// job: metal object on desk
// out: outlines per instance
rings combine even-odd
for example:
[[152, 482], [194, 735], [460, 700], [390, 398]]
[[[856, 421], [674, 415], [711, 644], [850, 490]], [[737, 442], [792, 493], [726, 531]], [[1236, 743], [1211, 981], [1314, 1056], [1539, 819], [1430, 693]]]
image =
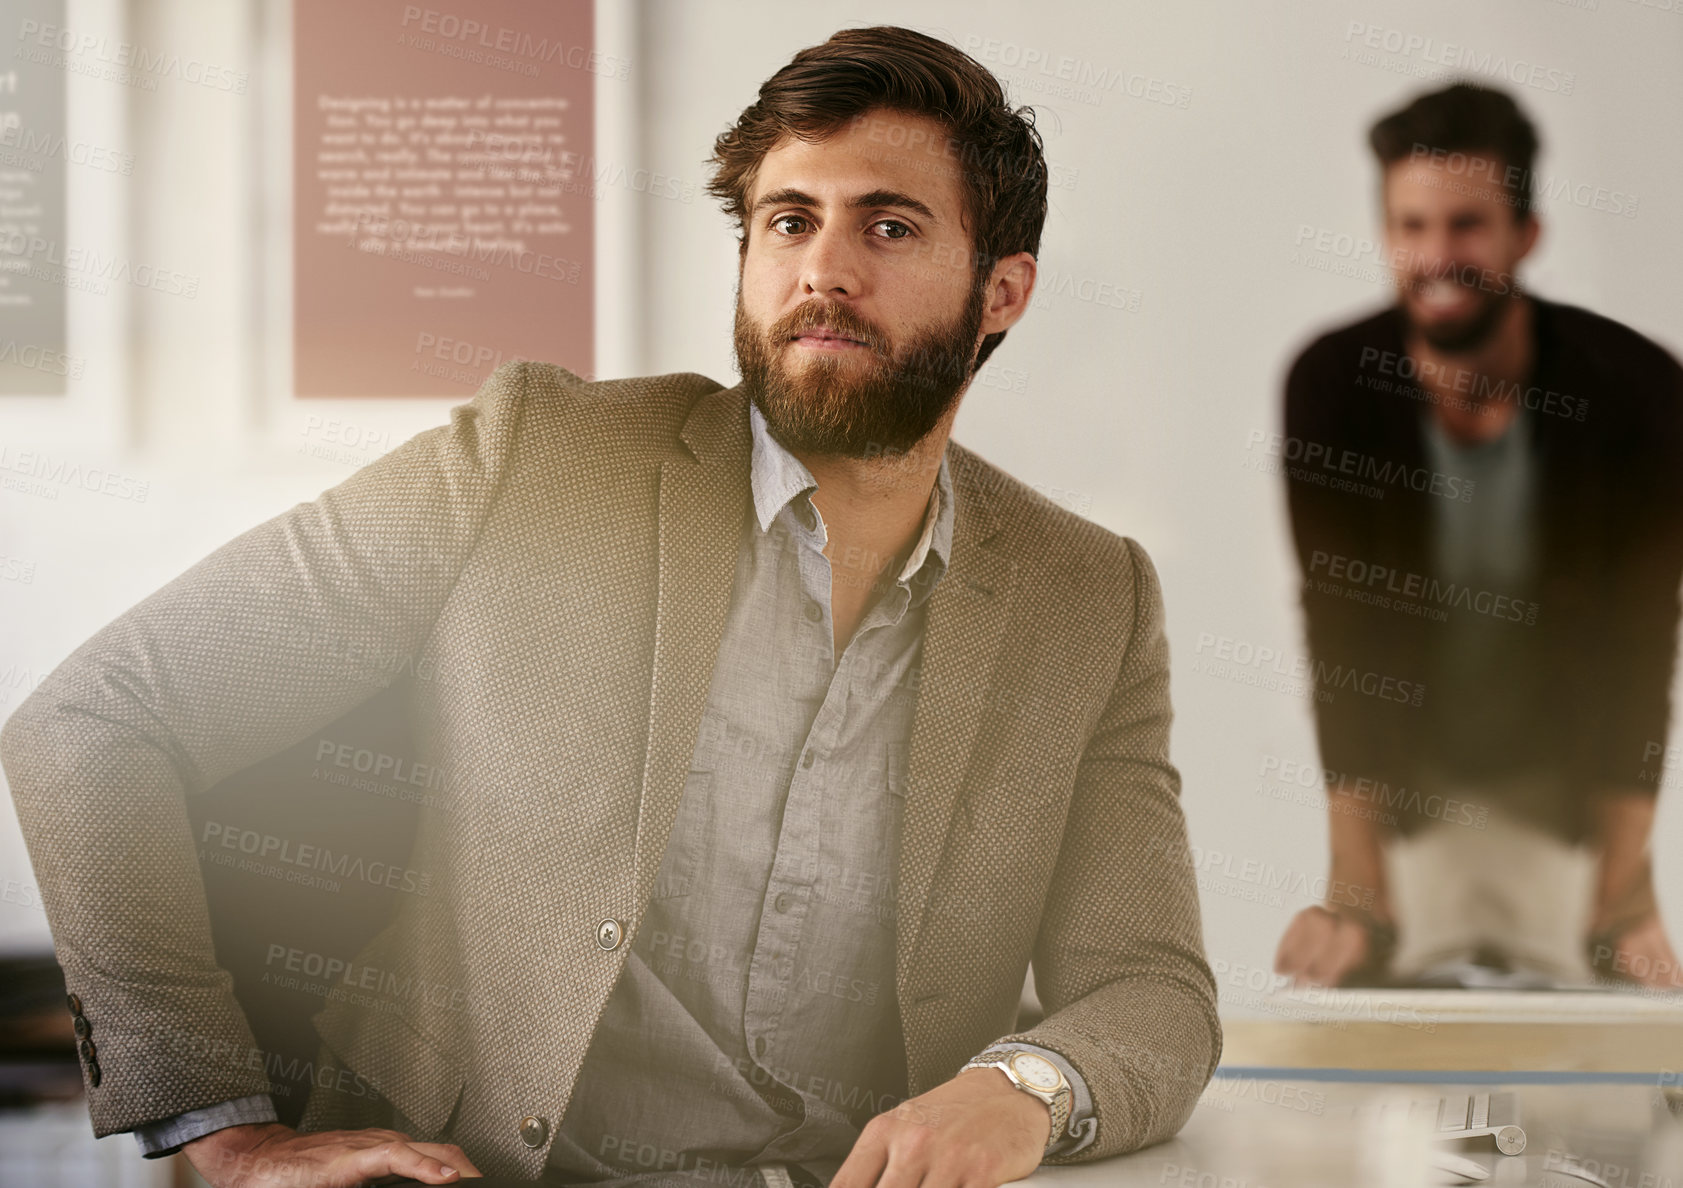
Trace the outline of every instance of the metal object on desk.
[[1518, 1155], [1525, 1150], [1527, 1139], [1520, 1122], [1518, 1095], [1510, 1091], [1450, 1095], [1381, 1104], [1379, 1110], [1404, 1110], [1411, 1121], [1422, 1117], [1430, 1123], [1433, 1141], [1452, 1141], [1489, 1136], [1503, 1155]]

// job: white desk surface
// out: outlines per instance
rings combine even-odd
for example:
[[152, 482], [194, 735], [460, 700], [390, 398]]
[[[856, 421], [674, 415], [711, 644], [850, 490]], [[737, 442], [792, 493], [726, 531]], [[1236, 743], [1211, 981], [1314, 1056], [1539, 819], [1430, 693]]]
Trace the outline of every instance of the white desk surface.
[[1569, 1070], [1582, 1073], [1621, 1073], [1683, 1068], [1683, 995], [1643, 993], [1533, 993], [1486, 991], [1368, 990], [1319, 989], [1236, 996], [1222, 1005], [1225, 1066], [1280, 1068], [1400, 1069], [1420, 1074], [1435, 1069], [1472, 1069], [1520, 1072]]
[[1042, 1168], [1025, 1182], [1043, 1188], [1355, 1188], [1400, 1188], [1457, 1183], [1430, 1170], [1426, 1160], [1433, 1147], [1423, 1134], [1383, 1126], [1370, 1107], [1384, 1093], [1423, 1097], [1506, 1088], [1519, 1094], [1520, 1123], [1527, 1135], [1527, 1149], [1518, 1156], [1501, 1156], [1487, 1137], [1443, 1145], [1491, 1169], [1490, 1185], [1580, 1188], [1596, 1182], [1561, 1173], [1574, 1159], [1613, 1188], [1683, 1188], [1683, 1104], [1661, 1087], [1678, 1079], [1662, 1073], [1647, 1084], [1598, 1082], [1490, 1084], [1352, 1083], [1333, 1080], [1218, 1077], [1205, 1092], [1191, 1119], [1175, 1139], [1126, 1156], [1082, 1165]]

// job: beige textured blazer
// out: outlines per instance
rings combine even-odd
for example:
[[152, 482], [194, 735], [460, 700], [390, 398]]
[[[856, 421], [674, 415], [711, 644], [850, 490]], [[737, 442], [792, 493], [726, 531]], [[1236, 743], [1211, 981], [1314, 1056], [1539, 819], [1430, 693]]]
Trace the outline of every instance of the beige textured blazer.
[[[97, 1135], [269, 1088], [245, 1017], [212, 953], [204, 890], [183, 799], [316, 731], [393, 682], [391, 657], [403, 656], [408, 710], [428, 762], [447, 774], [451, 808], [425, 816], [413, 865], [436, 876], [431, 894], [410, 896], [358, 960], [456, 991], [373, 1008], [335, 1001], [314, 1018], [324, 1049], [304, 1128], [383, 1122], [362, 1084], [375, 1087], [422, 1137], [449, 1136], [488, 1173], [536, 1177], [548, 1150], [522, 1141], [522, 1120], [540, 1118], [552, 1139], [598, 1018], [630, 947], [599, 943], [603, 920], [636, 934], [685, 781], [728, 603], [750, 490], [746, 396], [693, 373], [590, 384], [555, 366], [520, 362], [502, 365], [468, 405], [332, 489], [236, 537], [94, 635], [51, 674], [4, 725], [0, 750], [66, 978], [91, 1028], [102, 1077], [87, 1093]], [[1113, 1155], [1170, 1136], [1184, 1123], [1219, 1056], [1220, 1034], [1169, 744], [1169, 665], [1158, 581], [1141, 548], [1057, 507], [954, 443], [955, 524], [950, 569], [930, 601], [900, 855], [896, 986], [911, 1093], [930, 1089], [1011, 1028], [1030, 959], [1048, 1018], [1019, 1037], [1064, 1053], [1094, 1094], [1098, 1137], [1079, 1159]]]

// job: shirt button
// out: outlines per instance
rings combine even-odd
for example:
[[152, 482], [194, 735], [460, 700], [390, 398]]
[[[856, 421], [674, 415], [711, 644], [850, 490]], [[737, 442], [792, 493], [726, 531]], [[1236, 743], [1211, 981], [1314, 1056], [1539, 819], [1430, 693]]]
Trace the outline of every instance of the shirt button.
[[757, 1057], [764, 1057], [767, 1046], [764, 1036], [758, 1036], [755, 1040], [755, 1053]]
[[544, 1119], [533, 1116], [528, 1116], [519, 1123], [519, 1132], [522, 1142], [527, 1146], [534, 1149], [542, 1147], [547, 1137], [547, 1124]]
[[802, 769], [810, 769], [814, 762], [814, 755], [809, 749], [804, 755], [801, 763]]
[[822, 620], [823, 614], [822, 609], [816, 601], [809, 600], [806, 604], [804, 611], [805, 616], [808, 621], [816, 624]]
[[775, 897], [774, 904], [775, 910], [780, 913], [787, 913], [790, 907], [790, 898], [787, 892], [780, 893]]
[[596, 941], [601, 948], [606, 951], [611, 951], [618, 948], [623, 937], [622, 929], [618, 921], [611, 919], [606, 919], [599, 924], [596, 931]]

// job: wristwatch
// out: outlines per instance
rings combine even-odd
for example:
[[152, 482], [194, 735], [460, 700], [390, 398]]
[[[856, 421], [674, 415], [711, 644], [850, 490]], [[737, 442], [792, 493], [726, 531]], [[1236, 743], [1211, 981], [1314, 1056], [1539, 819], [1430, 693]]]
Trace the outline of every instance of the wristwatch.
[[963, 1072], [973, 1068], [991, 1067], [1000, 1069], [1017, 1088], [1041, 1100], [1048, 1106], [1051, 1116], [1051, 1132], [1046, 1147], [1047, 1151], [1064, 1138], [1073, 1103], [1073, 1092], [1068, 1081], [1056, 1064], [1037, 1053], [1012, 1050], [990, 1050], [984, 1052], [964, 1066]]

